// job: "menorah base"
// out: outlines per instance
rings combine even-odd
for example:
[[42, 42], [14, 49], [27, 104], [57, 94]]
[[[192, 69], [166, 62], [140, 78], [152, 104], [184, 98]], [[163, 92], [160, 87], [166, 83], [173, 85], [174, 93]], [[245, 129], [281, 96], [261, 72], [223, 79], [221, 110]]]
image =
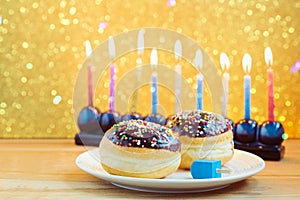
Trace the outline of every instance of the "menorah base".
[[235, 149], [237, 149], [249, 152], [254, 154], [260, 157], [265, 160], [279, 161], [280, 160], [284, 157], [285, 150], [285, 146], [283, 145], [266, 145], [258, 142], [250, 143], [243, 143], [236, 141], [234, 141], [234, 145]]
[[[281, 160], [284, 156], [285, 150], [285, 146], [283, 145], [266, 145], [258, 142], [252, 143], [243, 143], [236, 141], [234, 141], [234, 148], [252, 153], [260, 157], [265, 160], [270, 160], [277, 161]], [[99, 146], [99, 144], [103, 136], [98, 134], [79, 133], [75, 135], [75, 145], [94, 146]]]
[[74, 140], [75, 138], [75, 143], [76, 145], [93, 146], [99, 146], [101, 140], [103, 136], [103, 135], [96, 134], [82, 133], [78, 133], [77, 135], [76, 133]]

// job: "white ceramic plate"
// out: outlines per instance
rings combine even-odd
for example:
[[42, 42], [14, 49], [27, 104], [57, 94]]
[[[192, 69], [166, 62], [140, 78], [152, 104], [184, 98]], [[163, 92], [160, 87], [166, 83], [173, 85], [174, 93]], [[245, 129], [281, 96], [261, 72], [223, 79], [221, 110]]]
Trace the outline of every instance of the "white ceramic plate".
[[261, 158], [253, 154], [239, 150], [235, 150], [233, 158], [222, 167], [230, 171], [227, 174], [223, 173], [221, 178], [203, 179], [193, 179], [189, 171], [187, 170], [179, 170], [167, 177], [162, 179], [135, 178], [108, 174], [101, 166], [99, 156], [99, 149], [96, 148], [83, 153], [77, 157], [76, 162], [77, 166], [84, 171], [101, 179], [108, 181], [117, 186], [120, 187], [133, 190], [150, 192], [169, 193], [182, 193], [201, 192], [215, 190], [223, 188], [231, 184], [245, 179], [263, 170], [265, 163]]

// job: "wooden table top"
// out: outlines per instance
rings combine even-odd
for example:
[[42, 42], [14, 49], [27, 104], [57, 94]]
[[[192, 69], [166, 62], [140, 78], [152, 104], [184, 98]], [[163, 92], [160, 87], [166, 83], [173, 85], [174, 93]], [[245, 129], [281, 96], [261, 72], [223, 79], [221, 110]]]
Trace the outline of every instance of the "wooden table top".
[[80, 170], [75, 164], [75, 160], [78, 155], [86, 151], [85, 147], [75, 145], [73, 140], [59, 140], [55, 139], [39, 140], [14, 140], [0, 139], [0, 199], [105, 199], [171, 199], [239, 199], [243, 198], [264, 199], [272, 199], [276, 198], [289, 199], [300, 199], [300, 140], [292, 139], [285, 141], [286, 151], [284, 158], [280, 161], [266, 161], [266, 166], [263, 171], [243, 181], [235, 183], [223, 189], [214, 191], [200, 193], [186, 194], [162, 194], [142, 192], [128, 190], [116, 187], [108, 182], [101, 180]]

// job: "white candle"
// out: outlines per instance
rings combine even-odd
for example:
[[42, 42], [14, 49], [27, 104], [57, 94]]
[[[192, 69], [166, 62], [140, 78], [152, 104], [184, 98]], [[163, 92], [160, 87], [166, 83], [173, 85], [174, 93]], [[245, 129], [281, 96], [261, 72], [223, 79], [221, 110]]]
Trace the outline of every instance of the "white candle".
[[137, 86], [138, 86], [140, 82], [141, 72], [142, 67], [140, 67], [143, 63], [141, 57], [141, 56], [144, 52], [144, 35], [145, 31], [146, 30], [143, 29], [139, 30], [138, 34], [138, 38], [137, 49], [138, 47], [137, 53], [138, 51], [138, 57], [136, 61], [137, 67], [138, 65], [137, 72]]
[[[92, 76], [92, 65], [90, 64], [88, 64], [88, 106], [93, 106], [93, 93], [92, 89], [93, 91]], [[91, 45], [89, 40], [88, 39], [85, 43], [86, 51], [86, 56], [88, 57], [92, 54], [92, 50]]]
[[251, 78], [249, 74], [250, 74], [252, 58], [251, 57], [249, 54], [245, 54], [242, 61], [243, 67], [244, 72], [246, 73], [244, 77], [244, 119], [249, 120], [250, 120], [251, 116], [250, 118], [251, 111], [250, 113], [251, 101]]
[[176, 58], [177, 63], [175, 67], [175, 97], [174, 113], [179, 113], [180, 111], [181, 93], [181, 67], [180, 62], [182, 55], [182, 48], [180, 40], [176, 40], [174, 48], [175, 56], [175, 60]]
[[158, 58], [157, 51], [155, 48], [153, 48], [151, 53], [150, 62], [153, 71], [152, 74], [152, 79], [151, 77], [152, 83], [151, 89], [152, 99], [152, 114], [157, 114], [158, 98], [158, 88], [157, 79], [158, 79], [156, 70], [158, 62]]
[[[140, 29], [138, 33], [137, 46], [137, 51], [138, 57], [136, 61], [137, 68], [136, 87], [137, 89], [140, 83], [141, 76], [141, 72], [142, 66], [141, 68], [142, 62], [141, 55], [143, 54], [144, 50], [144, 29]], [[132, 113], [136, 113], [137, 112], [138, 96], [137, 90], [135, 90], [133, 96], [132, 105], [131, 109], [130, 109]]]
[[144, 35], [145, 31], [146, 30], [143, 29], [139, 30], [138, 35], [138, 41], [137, 45], [138, 49], [138, 55], [141, 55], [144, 51]]
[[228, 102], [229, 84], [230, 76], [228, 72], [228, 71], [230, 64], [228, 56], [224, 53], [221, 53], [220, 56], [220, 61], [221, 67], [223, 71], [223, 73], [222, 80], [224, 89], [224, 93], [223, 98], [224, 96], [222, 107], [222, 115], [225, 117], [227, 117], [227, 110]]
[[194, 60], [195, 65], [199, 70], [199, 72], [197, 76], [197, 108], [198, 110], [202, 110], [203, 108], [203, 79], [204, 79], [202, 74], [201, 71], [203, 67], [203, 56], [201, 50], [197, 50], [196, 53], [195, 58], [195, 62]]

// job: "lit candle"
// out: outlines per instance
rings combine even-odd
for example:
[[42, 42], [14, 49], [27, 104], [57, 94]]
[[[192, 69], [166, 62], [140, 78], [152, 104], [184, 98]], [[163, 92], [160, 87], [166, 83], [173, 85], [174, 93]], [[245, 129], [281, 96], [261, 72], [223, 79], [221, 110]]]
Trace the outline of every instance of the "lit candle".
[[268, 77], [268, 120], [270, 121], [274, 121], [274, 110], [275, 106], [274, 101], [274, 75], [272, 67], [273, 62], [273, 58], [271, 48], [266, 46], [264, 54], [265, 56], [265, 61], [268, 67], [267, 71]]
[[176, 58], [177, 63], [175, 67], [175, 97], [177, 97], [175, 100], [175, 107], [174, 111], [175, 113], [179, 113], [180, 111], [181, 91], [181, 67], [180, 62], [182, 55], [182, 48], [180, 40], [176, 40], [174, 48], [175, 56], [175, 60]]
[[244, 72], [246, 73], [244, 77], [244, 119], [249, 120], [250, 118], [250, 112], [251, 98], [250, 94], [251, 86], [251, 78], [249, 74], [251, 69], [251, 64], [252, 60], [250, 55], [249, 54], [245, 54], [243, 57], [242, 63]]
[[[113, 62], [110, 66], [110, 85], [109, 102], [109, 110], [110, 112], [114, 112], [115, 110], [115, 65]], [[115, 46], [113, 38], [110, 35], [108, 42], [109, 55], [111, 59], [115, 58]]]
[[138, 35], [138, 45], [137, 43], [138, 51], [138, 55], [141, 55], [144, 51], [144, 35], [145, 31], [146, 30], [143, 29], [139, 30]]
[[137, 69], [137, 87], [139, 84], [141, 75], [141, 71], [142, 67], [140, 67], [142, 65], [142, 61], [141, 56], [143, 54], [144, 50], [144, 35], [145, 31], [146, 30], [142, 29], [138, 32], [138, 45], [137, 43], [138, 49], [138, 59], [136, 61], [137, 66], [139, 66]]
[[[88, 106], [93, 106], [93, 92], [92, 75], [92, 65], [90, 64], [88, 64]], [[92, 54], [92, 50], [91, 46], [90, 41], [87, 40], [85, 43], [86, 51], [86, 56], [88, 57]]]
[[201, 72], [201, 71], [203, 67], [203, 56], [201, 50], [197, 50], [196, 52], [195, 59], [195, 66], [200, 70], [197, 76], [197, 108], [198, 110], [202, 110], [203, 106], [203, 76]]
[[[136, 87], [137, 89], [140, 83], [141, 73], [142, 66], [141, 68], [142, 62], [141, 55], [143, 54], [144, 50], [144, 33], [145, 33], [144, 29], [140, 29], [138, 33], [137, 47], [137, 51], [138, 57], [136, 61], [137, 69]], [[133, 94], [132, 106], [130, 110], [131, 110], [132, 114], [133, 113], [137, 112], [138, 96], [136, 89]]]
[[222, 115], [225, 117], [227, 117], [227, 113], [228, 99], [229, 85], [229, 81], [230, 77], [228, 72], [230, 64], [228, 56], [225, 53], [221, 53], [220, 56], [220, 61], [221, 67], [223, 71], [222, 82], [223, 82], [224, 92], [224, 98], [222, 108]]
[[151, 53], [150, 62], [153, 72], [152, 71], [152, 76], [151, 80], [152, 80], [151, 92], [152, 96], [152, 114], [157, 114], [158, 99], [158, 95], [157, 74], [156, 70], [158, 62], [158, 58], [157, 51], [155, 48], [153, 48]]

